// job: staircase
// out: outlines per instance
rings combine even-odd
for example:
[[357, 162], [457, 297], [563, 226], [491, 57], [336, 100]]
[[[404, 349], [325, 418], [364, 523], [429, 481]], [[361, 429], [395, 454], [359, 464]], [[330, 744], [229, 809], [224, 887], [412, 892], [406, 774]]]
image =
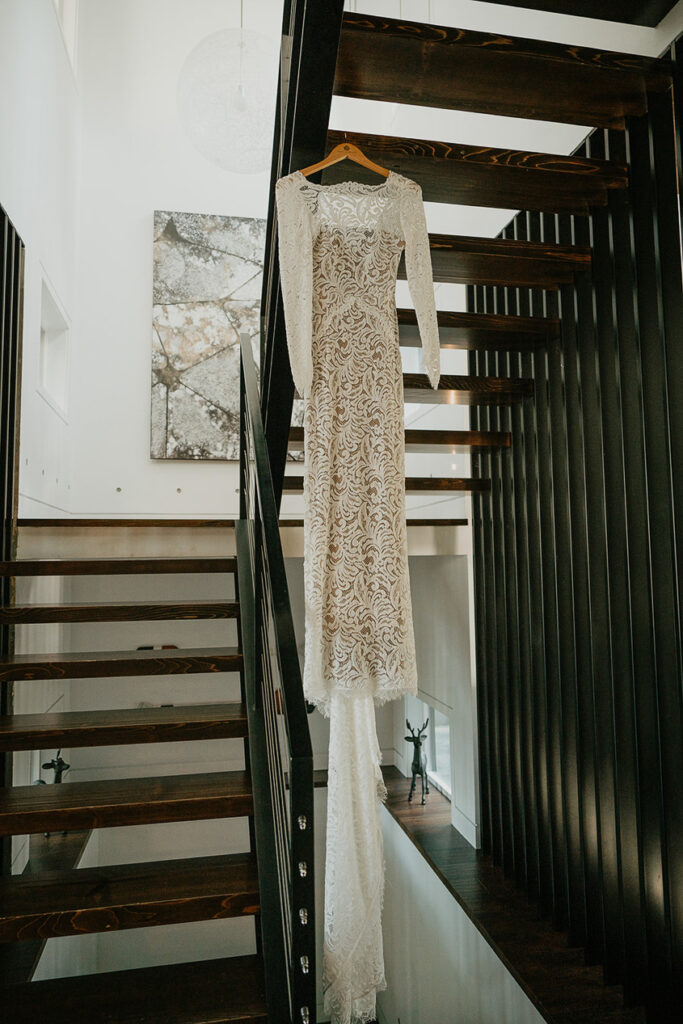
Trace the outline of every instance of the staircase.
[[[442, 347], [469, 351], [469, 375], [444, 375], [435, 393], [423, 374], [404, 374], [405, 401], [471, 405], [471, 430], [406, 430], [406, 451], [444, 454], [462, 450], [474, 454], [472, 478], [409, 477], [407, 491], [473, 494], [485, 857], [525, 889], [590, 964], [604, 964], [609, 985], [625, 984], [629, 1000], [647, 1003], [651, 1021], [669, 1021], [671, 978], [681, 921], [648, 888], [658, 876], [656, 855], [675, 780], [663, 794], [647, 764], [627, 765], [645, 781], [648, 871], [635, 900], [620, 872], [629, 865], [643, 879], [638, 840], [613, 844], [614, 865], [598, 844], [608, 828], [610, 754], [579, 766], [563, 762], [539, 653], [551, 650], [535, 616], [556, 588], [560, 610], [582, 605], [587, 634], [598, 581], [576, 577], [591, 536], [571, 530], [570, 516], [602, 511], [586, 505], [587, 483], [574, 439], [548, 432], [549, 409], [567, 393], [570, 419], [585, 398], [597, 402], [596, 378], [575, 376], [566, 359], [577, 339], [577, 317], [591, 318], [590, 288], [604, 271], [606, 240], [591, 234], [595, 211], [627, 210], [612, 222], [627, 245], [634, 169], [643, 192], [650, 188], [642, 154], [657, 110], [662, 126], [679, 62], [348, 13], [340, 0], [286, 0], [272, 180], [319, 159], [345, 137], [378, 162], [421, 183], [425, 201], [522, 210], [523, 214], [496, 239], [433, 233], [430, 238], [435, 281], [468, 285], [468, 310], [439, 311]], [[249, 956], [37, 982], [13, 982], [3, 995], [13, 1024], [49, 1016], [58, 1024], [84, 1017], [106, 1023], [315, 1021], [312, 889], [312, 768], [277, 527], [277, 510], [283, 493], [301, 493], [303, 477], [285, 472], [288, 452], [302, 449], [303, 429], [291, 426], [293, 398], [278, 276], [274, 192], [271, 187], [264, 280], [260, 403], [253, 364], [243, 346], [241, 510], [236, 530], [237, 557], [184, 558], [12, 558], [3, 546], [2, 576], [222, 573], [239, 580], [225, 601], [170, 601], [28, 606], [14, 601], [6, 584], [0, 622], [5, 633], [20, 624], [218, 618], [237, 622], [235, 647], [3, 655], [0, 673], [5, 694], [47, 680], [187, 675], [189, 695], [197, 673], [239, 673], [241, 700], [211, 704], [25, 715], [5, 713], [0, 720], [1, 751], [242, 737], [245, 770], [5, 788], [0, 801], [1, 835], [226, 818], [248, 818], [250, 845], [240, 853], [97, 868], [57, 867], [2, 880], [0, 943], [9, 950], [53, 937], [244, 915], [256, 919], [257, 953]], [[569, 156], [329, 130], [332, 95], [588, 126], [641, 144], [639, 165], [623, 145], [600, 149], [600, 135]], [[557, 688], [565, 730], [611, 729], [607, 704], [592, 705], [573, 660], [573, 634], [559, 637], [560, 655], [573, 665], [575, 690]], [[580, 970], [572, 993], [543, 1015], [550, 1021], [613, 1022], [634, 1018], [595, 991], [582, 1003]], [[572, 578], [556, 560], [556, 576], [532, 557], [559, 524], [584, 547], [572, 553]], [[419, 342], [413, 310], [400, 309], [400, 346], [413, 349]], [[644, 267], [639, 302], [657, 304], [657, 282]], [[550, 451], [570, 462], [571, 474], [553, 477], [557, 464], [537, 457]], [[324, 184], [345, 178], [350, 168], [344, 164], [325, 171]], [[654, 494], [663, 502], [672, 500], [663, 475]], [[679, 865], [672, 843], [658, 863]], [[544, 470], [565, 489], [543, 490]], [[537, 370], [548, 363], [558, 371], [546, 379]], [[681, 708], [668, 696], [669, 722]], [[570, 491], [579, 495], [584, 509], [570, 503]], [[375, 180], [354, 166], [357, 180]], [[636, 712], [653, 714], [642, 698]]]
[[[409, 430], [405, 432], [406, 451], [434, 454], [467, 451], [473, 456], [470, 478], [407, 476], [406, 493], [472, 494], [474, 535], [484, 851], [492, 866], [517, 881], [558, 928], [558, 943], [576, 947], [587, 964], [604, 966], [604, 999], [591, 965], [564, 993], [554, 993], [552, 1013], [537, 1003], [548, 1021], [623, 1021], [641, 1019], [640, 1009], [619, 1009], [619, 1003], [647, 1004], [649, 1021], [671, 1021], [681, 1009], [671, 986], [681, 954], [681, 922], [673, 895], [666, 909], [642, 875], [638, 801], [638, 771], [647, 792], [663, 797], [653, 767], [610, 745], [613, 729], [635, 729], [628, 652], [620, 659], [627, 683], [611, 672], [605, 649], [624, 649], [630, 583], [625, 570], [614, 583], [614, 638], [601, 618], [591, 639], [591, 608], [600, 607], [602, 573], [619, 571], [624, 552], [607, 557], [591, 544], [591, 515], [604, 532], [605, 506], [591, 496], [591, 485], [602, 473], [598, 401], [605, 393], [605, 441], [617, 446], [605, 453], [605, 472], [624, 477], [614, 424], [620, 412], [613, 381], [634, 371], [628, 415], [638, 417], [637, 321], [615, 365], [585, 341], [594, 320], [607, 333], [616, 309], [629, 308], [636, 271], [641, 274], [641, 317], [661, 323], [662, 287], [653, 269], [663, 267], [665, 324], [680, 337], [680, 251], [674, 146], [680, 158], [680, 138], [672, 132], [672, 81], [680, 81], [680, 48], [653, 58], [343, 11], [336, 0], [311, 7], [295, 0], [285, 5], [283, 54], [272, 180], [317, 161], [342, 140], [354, 143], [371, 159], [420, 183], [425, 201], [523, 211], [495, 238], [430, 234], [434, 281], [467, 285], [467, 309], [439, 311], [441, 348], [467, 350], [469, 376], [443, 375], [436, 393], [421, 374], [404, 373], [405, 402], [470, 405], [472, 430]], [[425, 140], [329, 129], [332, 95], [594, 127], [584, 144], [570, 155], [465, 145], [451, 139]], [[303, 429], [290, 426], [293, 398], [278, 280], [275, 218], [271, 199], [263, 293], [262, 404], [276, 496], [302, 493], [303, 479], [286, 456], [303, 448]], [[651, 502], [655, 521], [673, 486], [663, 462], [668, 444], [681, 454], [681, 435], [652, 422], [650, 457], [660, 465]], [[643, 238], [653, 209], [647, 190], [665, 198], [651, 260], [634, 265], [628, 216], [641, 217]], [[661, 634], [668, 660], [667, 704], [679, 728], [661, 725], [671, 738], [668, 757], [680, 763], [680, 703], [673, 640]], [[666, 873], [662, 818], [648, 810], [651, 879]], [[673, 800], [669, 808], [671, 893], [680, 890], [680, 814]], [[375, 174], [343, 162], [310, 179], [326, 185], [349, 178], [374, 184]], [[681, 376], [680, 347], [672, 346], [651, 394], [664, 395]], [[420, 345], [415, 313], [398, 310], [400, 346], [406, 350]], [[666, 601], [676, 555], [673, 543], [657, 564]], [[573, 662], [571, 616], [582, 618], [583, 645]], [[599, 291], [612, 261], [628, 274]], [[655, 749], [659, 741], [648, 704], [647, 749]], [[653, 13], [623, 9], [609, 15], [635, 21]], [[558, 530], [583, 547], [552, 548]], [[644, 329], [649, 353], [658, 352], [657, 328]], [[538, 949], [539, 979], [554, 953]], [[565, 658], [561, 683], [552, 675], [555, 656]], [[611, 685], [623, 695], [624, 710], [608, 696]], [[578, 568], [590, 551], [596, 568]], [[681, 400], [670, 404], [679, 428]], [[564, 427], [552, 418], [567, 405]], [[666, 357], [647, 354], [645, 368]], [[593, 416], [580, 424], [582, 404]], [[637, 501], [628, 514], [639, 520]]]
[[[164, 743], [190, 744], [209, 739], [242, 739], [248, 764], [248, 726], [244, 696], [243, 657], [238, 645], [223, 647], [8, 655], [0, 661], [2, 686], [31, 687], [38, 681], [182, 675], [187, 678], [187, 705], [5, 715], [0, 720], [0, 751], [5, 752]], [[252, 843], [241, 853], [86, 868], [60, 868], [5, 877], [0, 884], [0, 944], [38, 942], [38, 954], [47, 939], [118, 930], [247, 916], [257, 919], [261, 902], [252, 828]], [[73, 1021], [76, 1015], [99, 1021], [266, 1021], [265, 992], [261, 957], [257, 955], [52, 980], [12, 985], [3, 998], [12, 1002], [12, 1021], [40, 1020], [48, 1006], [55, 1021]], [[10, 787], [0, 794], [0, 836], [14, 835], [69, 832], [113, 827], [253, 816], [253, 797], [249, 772], [240, 770], [75, 782]], [[0, 622], [15, 626], [33, 623], [107, 623], [218, 619], [240, 623], [239, 601], [187, 601], [9, 605], [0, 609]], [[161, 592], [169, 575], [193, 574], [195, 582], [210, 573], [234, 583], [238, 566], [236, 557], [21, 558], [0, 563], [4, 577], [130, 575], [133, 593], [137, 577], [158, 578]], [[241, 701], [197, 704], [194, 676], [199, 673], [239, 674]], [[42, 529], [61, 526], [87, 536], [88, 527], [69, 520], [44, 522]], [[19, 524], [20, 547], [37, 528]], [[117, 544], [117, 524], [100, 522]], [[137, 533], [143, 535], [156, 524], [137, 522]], [[184, 760], [193, 758], [185, 745]]]
[[[296, 2], [286, 5], [284, 34], [292, 39], [291, 63], [283, 64], [282, 80], [289, 83], [287, 114], [276, 127], [275, 155], [281, 154], [276, 176], [309, 164], [344, 139], [358, 145], [373, 160], [422, 184], [424, 201], [581, 214], [607, 203], [609, 195], [628, 188], [625, 162], [584, 156], [550, 154], [328, 130], [331, 95], [578, 124], [624, 127], [625, 117], [645, 112], [648, 92], [666, 92], [672, 79], [666, 62], [640, 57], [350, 13], [331, 0], [314, 16]], [[588, 244], [430, 234], [434, 281], [552, 291], [591, 272], [592, 251]], [[268, 315], [262, 354], [266, 362], [264, 415], [277, 495], [284, 469], [292, 393], [281, 395], [289, 375], [283, 343], [284, 321], [278, 296], [273, 211], [271, 202], [263, 302]], [[533, 352], [559, 332], [558, 317], [516, 316], [487, 312], [439, 311], [442, 347], [483, 351]], [[443, 376], [436, 394], [424, 375], [404, 374], [405, 401], [506, 407], [533, 395], [533, 380], [518, 375]], [[470, 491], [486, 489], [486, 481], [408, 478], [407, 490]], [[354, 179], [372, 183], [376, 178], [366, 169], [341, 163], [324, 170], [321, 183], [335, 183], [353, 173]], [[400, 343], [406, 349], [420, 344], [413, 310], [399, 309]], [[448, 437], [436, 430], [429, 442], [431, 451], [450, 452]], [[301, 479], [283, 480], [287, 494], [301, 491]], [[480, 431], [471, 432], [471, 446], [481, 448]], [[289, 435], [290, 441], [300, 444], [299, 434]], [[398, 277], [406, 277], [402, 262]]]

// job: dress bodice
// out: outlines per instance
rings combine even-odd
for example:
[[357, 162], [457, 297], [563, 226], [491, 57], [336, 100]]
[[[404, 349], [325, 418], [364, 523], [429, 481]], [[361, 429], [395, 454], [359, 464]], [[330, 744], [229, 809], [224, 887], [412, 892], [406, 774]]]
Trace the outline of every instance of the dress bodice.
[[420, 185], [392, 171], [384, 183], [373, 185], [351, 181], [328, 185], [311, 184], [299, 170], [278, 180], [277, 191], [280, 268], [290, 361], [295, 384], [303, 398], [309, 393], [313, 377], [313, 337], [324, 322], [349, 310], [351, 305], [375, 311], [383, 318], [395, 320], [395, 282], [401, 254], [405, 249], [407, 278], [422, 338], [425, 367], [433, 387], [438, 386], [440, 355], [428, 237]]

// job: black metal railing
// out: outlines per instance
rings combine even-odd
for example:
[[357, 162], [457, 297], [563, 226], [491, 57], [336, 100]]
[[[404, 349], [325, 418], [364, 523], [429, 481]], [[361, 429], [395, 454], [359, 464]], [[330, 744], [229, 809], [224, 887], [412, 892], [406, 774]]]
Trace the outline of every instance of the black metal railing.
[[[4, 210], [0, 206], [0, 560], [9, 561], [16, 555], [16, 519], [18, 495], [18, 435], [21, 368], [21, 345], [23, 312], [24, 244]], [[12, 779], [12, 754], [0, 754], [0, 787], [10, 786]], [[9, 875], [11, 859], [11, 838], [0, 839], [0, 873]], [[0, 624], [0, 656], [5, 657], [11, 653], [13, 639], [11, 626]], [[0, 688], [0, 715], [11, 714], [12, 695], [9, 683]], [[0, 607], [11, 603], [12, 578], [4, 575], [0, 580]]]
[[254, 822], [261, 900], [261, 934], [265, 971], [269, 1022], [280, 1024], [314, 1024], [316, 1015], [315, 963], [313, 784], [312, 751], [279, 531], [277, 510], [260, 408], [256, 369], [249, 336], [242, 334], [240, 386], [240, 517], [237, 527], [238, 576], [246, 698], [249, 723], [249, 751], [254, 799]]
[[[325, 152], [338, 46], [341, 31], [344, 0], [285, 0], [283, 19], [278, 99], [276, 112], [261, 305], [262, 328], [261, 359], [262, 374], [261, 407], [273, 479], [276, 504], [280, 504], [294, 391], [289, 365], [280, 283], [276, 238], [275, 185], [278, 178], [321, 159]], [[310, 180], [317, 182], [320, 176], [313, 176]]]

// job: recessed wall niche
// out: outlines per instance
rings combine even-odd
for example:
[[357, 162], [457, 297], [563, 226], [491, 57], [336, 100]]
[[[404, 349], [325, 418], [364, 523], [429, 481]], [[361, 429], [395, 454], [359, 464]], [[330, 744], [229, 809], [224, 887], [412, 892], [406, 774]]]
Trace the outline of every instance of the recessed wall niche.
[[39, 393], [62, 417], [66, 419], [67, 407], [68, 356], [69, 326], [66, 318], [47, 283], [43, 279], [41, 297], [40, 356]]

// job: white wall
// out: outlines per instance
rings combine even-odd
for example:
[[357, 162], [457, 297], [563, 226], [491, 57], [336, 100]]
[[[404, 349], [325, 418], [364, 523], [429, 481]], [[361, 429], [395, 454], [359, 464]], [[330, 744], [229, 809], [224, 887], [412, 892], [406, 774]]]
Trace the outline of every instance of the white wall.
[[445, 1024], [452, 1021], [474, 1024], [540, 1024], [543, 1019], [469, 918], [388, 811], [384, 807], [381, 814], [386, 867], [385, 898], [383, 920], [387, 990], [378, 995], [378, 1024]]
[[[45, 398], [40, 388], [40, 339], [42, 290], [45, 283], [67, 324], [74, 320], [77, 297], [76, 265], [80, 135], [80, 102], [76, 82], [53, 0], [1, 0], [0, 15], [0, 201], [26, 245], [20, 448], [20, 514], [41, 516], [61, 513], [69, 507], [72, 432], [68, 423]], [[15, 712], [26, 713], [65, 709], [66, 688], [61, 682], [39, 681], [15, 685]], [[24, 627], [17, 634], [16, 652], [62, 650], [69, 627]], [[63, 599], [65, 589], [60, 580], [46, 578], [17, 581], [17, 601], [50, 601]], [[15, 756], [15, 785], [31, 784], [40, 775], [41, 752], [24, 752]], [[22, 871], [28, 855], [27, 836], [13, 837], [13, 871]]]
[[[239, 24], [240, 4], [216, 0], [81, 0], [78, 64], [83, 106], [83, 137], [78, 276], [79, 302], [72, 366], [75, 387], [69, 416], [75, 428], [71, 511], [80, 514], [233, 515], [237, 510], [236, 465], [217, 462], [166, 462], [149, 459], [151, 260], [152, 215], [155, 208], [263, 217], [267, 209], [269, 174], [241, 175], [222, 171], [196, 152], [184, 136], [176, 114], [175, 98], [178, 74], [187, 54], [207, 34]], [[586, 132], [584, 128], [337, 98], [333, 103], [332, 126], [448, 140], [562, 152], [571, 151]], [[570, 19], [465, 0], [353, 0], [349, 8], [485, 29], [656, 53], [672, 35], [676, 17], [668, 18], [668, 33], [584, 19]], [[494, 236], [514, 212], [428, 203], [428, 221], [432, 229]], [[411, 475], [469, 474], [468, 456], [407, 456], [407, 469]], [[245, 26], [279, 36], [282, 0], [251, 0], [245, 4]], [[421, 426], [467, 426], [467, 408], [409, 406], [408, 420]], [[411, 515], [462, 515], [467, 499], [411, 494], [407, 504]], [[436, 299], [441, 308], [463, 308], [465, 290], [460, 286], [438, 286]], [[466, 354], [443, 353], [444, 371], [465, 372]], [[301, 498], [286, 497], [283, 513], [301, 515]], [[407, 352], [406, 367], [419, 366], [419, 352]], [[398, 295], [406, 301], [406, 286], [401, 283]]]
[[[235, 515], [238, 509], [237, 465], [218, 462], [162, 462], [149, 458], [152, 288], [152, 221], [154, 209], [259, 217], [266, 216], [270, 170], [251, 175], [225, 172], [199, 154], [186, 139], [176, 113], [176, 90], [179, 72], [188, 54], [206, 35], [227, 28], [240, 28], [240, 3], [219, 0], [81, 0], [78, 68], [83, 100], [83, 177], [81, 211], [77, 374], [80, 382], [74, 401], [75, 440], [73, 453], [75, 476], [72, 510], [80, 514]], [[280, 38], [281, 0], [252, 0], [245, 4], [245, 26]]]
[[[476, 701], [470, 633], [470, 552], [455, 555], [410, 557], [411, 586], [418, 672], [418, 696], [422, 701], [445, 714], [450, 724], [451, 788], [451, 821], [473, 846], [478, 846], [479, 826], [479, 803], [477, 759]], [[409, 776], [413, 749], [405, 740], [405, 714], [398, 704], [394, 711], [394, 736], [397, 756], [395, 763]]]
[[39, 355], [42, 282], [46, 281], [67, 322], [74, 322], [77, 297], [76, 251], [77, 247], [80, 132], [79, 125], [79, 93], [53, 0], [1, 0], [0, 17], [0, 201], [26, 245], [20, 486], [22, 514], [41, 515], [57, 514], [70, 506], [72, 430], [39, 392]]

